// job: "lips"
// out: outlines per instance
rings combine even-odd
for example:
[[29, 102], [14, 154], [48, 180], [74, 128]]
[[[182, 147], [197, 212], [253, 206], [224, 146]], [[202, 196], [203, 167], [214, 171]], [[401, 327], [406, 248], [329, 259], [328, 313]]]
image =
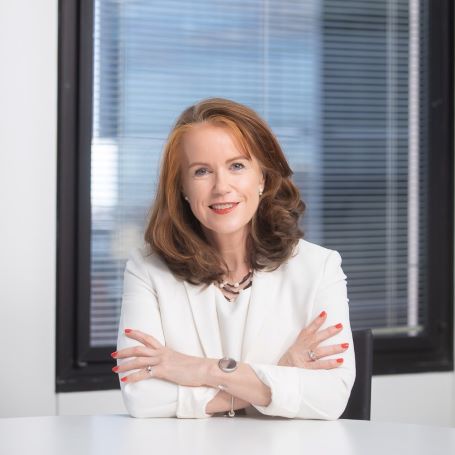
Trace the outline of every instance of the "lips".
[[221, 209], [230, 208], [233, 206], [239, 204], [235, 202], [225, 202], [227, 203], [223, 203], [213, 204], [209, 206], [209, 207], [213, 209]]
[[225, 203], [221, 203], [213, 204], [209, 206], [215, 213], [220, 214], [225, 214], [230, 212], [236, 208], [239, 203], [237, 202], [227, 202]]

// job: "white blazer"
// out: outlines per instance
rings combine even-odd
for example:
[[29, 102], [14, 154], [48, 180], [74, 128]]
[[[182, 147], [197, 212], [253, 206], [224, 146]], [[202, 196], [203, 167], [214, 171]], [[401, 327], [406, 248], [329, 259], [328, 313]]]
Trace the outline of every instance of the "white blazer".
[[[349, 317], [346, 277], [341, 268], [341, 256], [336, 252], [300, 239], [293, 257], [273, 272], [255, 272], [244, 335], [241, 360], [251, 366], [259, 378], [271, 389], [272, 401], [268, 406], [247, 407], [247, 415], [260, 413], [273, 416], [313, 419], [337, 419], [345, 409], [355, 377], [355, 361]], [[188, 355], [217, 359], [223, 356], [215, 302], [215, 286], [193, 285], [175, 278], [161, 258], [145, 249], [136, 249], [131, 255], [125, 270], [123, 298], [118, 338], [118, 350], [139, 344], [123, 335], [124, 328], [138, 329], [150, 334], [172, 349]], [[206, 405], [220, 390], [210, 387], [192, 387], [177, 385], [161, 379], [152, 378], [130, 384], [120, 383], [124, 402], [129, 413], [135, 417], [169, 417], [196, 418], [211, 417], [205, 411]], [[305, 327], [324, 309], [328, 315], [324, 327], [342, 322], [344, 328], [339, 334], [323, 342], [320, 346], [348, 342], [350, 347], [345, 353], [330, 358], [344, 357], [344, 364], [332, 370], [312, 370], [294, 367], [277, 366], [278, 361], [295, 340], [301, 329]]]

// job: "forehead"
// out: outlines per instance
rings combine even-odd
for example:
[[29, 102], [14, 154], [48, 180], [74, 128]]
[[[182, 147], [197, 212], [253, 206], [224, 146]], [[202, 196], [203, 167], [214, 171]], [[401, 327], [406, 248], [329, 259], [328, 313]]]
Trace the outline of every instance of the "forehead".
[[212, 158], [213, 159], [219, 158], [223, 159], [230, 155], [243, 155], [247, 158], [252, 158], [249, 154], [244, 146], [227, 127], [208, 124], [196, 124], [184, 134], [182, 140], [182, 149], [184, 157], [189, 160], [203, 157], [206, 159]]

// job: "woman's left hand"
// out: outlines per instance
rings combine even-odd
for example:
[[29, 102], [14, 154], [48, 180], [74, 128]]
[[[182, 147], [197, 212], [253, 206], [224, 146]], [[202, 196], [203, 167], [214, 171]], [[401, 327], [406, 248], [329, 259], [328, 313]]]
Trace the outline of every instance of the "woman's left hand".
[[[121, 381], [127, 383], [132, 383], [147, 379], [157, 378], [169, 381], [178, 384], [186, 386], [203, 386], [209, 365], [208, 359], [183, 354], [164, 346], [156, 339], [152, 336], [137, 330], [125, 329], [125, 336], [136, 340], [142, 344], [133, 347], [122, 349], [111, 354], [112, 358], [119, 359], [133, 358], [112, 369], [117, 373], [126, 373], [132, 370], [140, 370], [123, 376]], [[147, 366], [152, 366], [152, 374], [146, 370]]]

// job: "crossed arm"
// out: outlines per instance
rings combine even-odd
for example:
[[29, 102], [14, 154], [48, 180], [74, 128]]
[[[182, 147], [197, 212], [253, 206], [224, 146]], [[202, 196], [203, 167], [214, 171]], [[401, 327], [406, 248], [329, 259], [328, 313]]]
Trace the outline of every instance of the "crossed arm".
[[[125, 336], [137, 341], [142, 345], [123, 349], [113, 353], [113, 357], [119, 359], [134, 359], [122, 363], [112, 370], [117, 373], [124, 374], [120, 380], [124, 383], [133, 384], [137, 382], [152, 379], [144, 367], [152, 366], [153, 377], [187, 387], [199, 387], [204, 386], [218, 389], [218, 385], [223, 384], [228, 392], [220, 391], [208, 403], [205, 410], [206, 414], [228, 411], [231, 406], [231, 395], [235, 397], [234, 404], [234, 410], [245, 408], [251, 404], [255, 406], [266, 407], [270, 405], [272, 400], [272, 390], [258, 376], [252, 366], [242, 362], [233, 373], [225, 373], [219, 369], [217, 364], [218, 360], [185, 355], [164, 346], [154, 337], [137, 330], [125, 329]], [[342, 325], [331, 326], [323, 330], [319, 330], [328, 315], [323, 311], [310, 325], [302, 330], [294, 343], [279, 361], [278, 366], [285, 367], [295, 367], [311, 369], [331, 369], [339, 367], [342, 363], [343, 358], [325, 360], [324, 357], [345, 352], [349, 344], [343, 344], [320, 347], [320, 343], [339, 333], [342, 329]], [[313, 361], [307, 357], [308, 350], [313, 350], [319, 360]]]
[[[214, 387], [221, 383], [227, 386], [230, 393], [221, 391], [209, 402], [206, 408], [206, 413], [224, 412], [231, 409], [231, 395], [235, 396], [234, 405], [235, 410], [247, 407], [251, 404], [268, 407], [272, 401], [271, 389], [260, 380], [252, 367], [244, 363], [240, 363], [238, 368], [235, 372], [227, 374], [222, 372], [213, 361], [207, 377], [207, 385]], [[342, 331], [342, 325], [332, 326], [322, 331], [318, 331], [328, 315], [323, 311], [310, 325], [302, 330], [294, 343], [282, 357], [277, 366], [283, 366], [313, 369], [331, 369], [339, 367], [343, 362], [343, 358], [324, 360], [323, 357], [342, 353], [349, 348], [349, 344], [345, 343], [324, 347], [317, 347], [321, 342]], [[308, 358], [306, 353], [312, 349], [316, 354], [318, 360], [314, 361]]]

